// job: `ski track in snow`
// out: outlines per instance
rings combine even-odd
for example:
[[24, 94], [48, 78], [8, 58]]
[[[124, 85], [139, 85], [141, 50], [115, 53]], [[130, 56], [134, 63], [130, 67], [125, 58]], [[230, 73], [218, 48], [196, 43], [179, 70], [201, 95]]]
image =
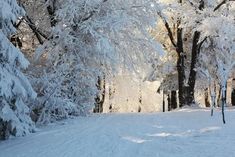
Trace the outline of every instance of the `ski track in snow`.
[[112, 114], [94, 115], [87, 117], [81, 117], [63, 122], [58, 124], [53, 124], [43, 128], [38, 132], [25, 137], [13, 138], [7, 141], [0, 142], [0, 157], [221, 157], [226, 156], [235, 157], [235, 110], [230, 110], [226, 113], [227, 125], [222, 124], [220, 112], [219, 110], [216, 111], [214, 117], [210, 117], [210, 110], [194, 109], [185, 109], [168, 113], [134, 114]]

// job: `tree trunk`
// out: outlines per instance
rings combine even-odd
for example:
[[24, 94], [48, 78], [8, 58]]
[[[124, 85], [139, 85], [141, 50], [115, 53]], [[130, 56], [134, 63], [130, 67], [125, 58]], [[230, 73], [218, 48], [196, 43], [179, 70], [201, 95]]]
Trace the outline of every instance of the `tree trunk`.
[[192, 52], [190, 71], [188, 83], [189, 87], [188, 89], [189, 89], [188, 93], [187, 98], [186, 98], [189, 105], [195, 103], [194, 93], [196, 78], [196, 63], [197, 63], [200, 50], [200, 44], [198, 43], [200, 36], [200, 32], [197, 31], [194, 33], [193, 40]]
[[[188, 104], [185, 101], [185, 78], [186, 80], [185, 73], [185, 55], [186, 57], [183, 47], [183, 42], [182, 35], [183, 31], [182, 28], [179, 28], [177, 30], [177, 40], [176, 49], [178, 56], [177, 64], [178, 80], [179, 96], [178, 94], [179, 98], [180, 107], [182, 107]], [[178, 24], [178, 28], [179, 27], [180, 23], [180, 21], [178, 21], [177, 26]]]
[[[182, 28], [179, 27], [180, 23], [180, 21], [177, 21], [177, 42], [176, 46], [177, 46], [176, 50], [178, 54], [177, 68], [178, 72], [179, 90], [179, 99], [180, 107], [184, 106], [185, 105], [190, 105], [194, 103], [195, 103], [194, 93], [196, 78], [196, 65], [198, 61], [198, 58], [202, 44], [203, 44], [204, 40], [202, 42], [198, 43], [198, 42], [200, 38], [200, 32], [196, 31], [194, 32], [193, 39], [191, 55], [192, 56], [191, 61], [190, 72], [188, 82], [188, 86], [185, 85], [186, 80], [185, 79], [185, 67], [184, 59], [186, 55], [183, 49], [183, 42], [182, 38], [183, 32]], [[200, 0], [199, 10], [203, 10], [204, 6], [204, 1], [202, 0]], [[180, 0], [179, 3], [182, 3], [182, 0]]]
[[185, 76], [184, 57], [183, 55], [180, 55], [177, 62], [178, 79], [178, 83], [179, 93], [178, 98], [179, 96], [179, 106], [182, 107], [185, 105], [185, 99], [184, 95], [186, 94], [184, 94], [185, 88]]
[[95, 102], [95, 107], [93, 111], [95, 113], [102, 113], [103, 111], [103, 106], [105, 99], [105, 87], [106, 83], [105, 80], [105, 76], [104, 74], [103, 78], [99, 76], [98, 77], [97, 85], [96, 85], [99, 92], [96, 97], [95, 100], [96, 104]]
[[223, 86], [222, 84], [222, 118], [224, 125], [226, 122], [225, 121], [225, 117], [224, 110], [226, 103], [226, 82]]
[[163, 96], [162, 109], [164, 113], [165, 111], [165, 101], [164, 90], [163, 92]]
[[207, 87], [204, 91], [205, 103], [206, 108], [207, 107], [210, 107], [209, 96], [209, 92]]
[[168, 107], [168, 111], [171, 111], [171, 107], [172, 109], [171, 104], [172, 106], [171, 101], [171, 95], [169, 93], [167, 96]]
[[220, 107], [221, 94], [221, 90], [222, 88], [223, 87], [219, 86], [219, 94], [217, 100], [217, 106]]
[[227, 82], [226, 80], [225, 89], [225, 103], [227, 103]]
[[235, 106], [235, 78], [233, 78], [231, 85], [232, 90], [231, 95], [231, 100], [232, 106]]
[[177, 107], [177, 95], [176, 91], [171, 91], [171, 109], [176, 109]]

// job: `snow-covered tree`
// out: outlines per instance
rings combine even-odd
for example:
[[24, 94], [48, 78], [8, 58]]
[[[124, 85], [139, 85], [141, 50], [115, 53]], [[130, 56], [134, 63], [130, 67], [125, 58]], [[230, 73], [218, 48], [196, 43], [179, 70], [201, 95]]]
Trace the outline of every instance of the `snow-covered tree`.
[[[95, 102], [95, 98], [97, 94], [97, 81], [105, 76], [108, 80], [109, 75], [124, 68], [134, 71], [140, 74], [149, 66], [150, 59], [157, 58], [156, 47], [156, 43], [148, 33], [148, 29], [154, 24], [156, 12], [153, 3], [142, 1], [131, 1], [97, 0], [81, 1], [77, 0], [61, 1], [57, 0], [56, 3], [56, 10], [53, 19], [57, 21], [52, 29], [51, 38], [39, 48], [37, 52], [44, 52], [40, 57], [46, 59], [46, 66], [42, 76], [38, 79], [33, 79], [33, 82], [39, 82], [34, 85], [40, 88], [39, 84], [45, 84], [38, 90], [42, 94], [39, 107], [34, 110], [40, 110], [40, 115], [58, 114], [62, 116], [74, 114], [83, 114], [89, 112], [92, 108]], [[72, 113], [67, 111], [64, 101], [69, 102], [73, 105]], [[60, 114], [57, 110], [63, 110], [65, 114]], [[58, 99], [63, 100], [61, 104]], [[43, 118], [38, 118], [42, 120]]]
[[14, 27], [14, 23], [16, 22], [18, 17], [22, 16], [24, 13], [23, 9], [18, 6], [16, 0], [1, 0], [0, 3], [0, 69], [1, 67], [0, 74], [0, 139], [5, 139], [12, 135], [17, 136], [21, 136], [33, 131], [34, 125], [30, 118], [29, 113], [29, 109], [24, 102], [29, 98], [35, 98], [36, 95], [31, 86], [28, 80], [21, 71], [21, 69], [25, 69], [30, 63], [25, 59], [23, 55], [9, 40], [12, 34], [16, 31]]
[[[208, 38], [205, 45], [204, 44], [203, 50], [205, 54], [202, 56], [202, 60], [204, 67], [208, 74], [209, 79], [213, 78], [212, 79], [218, 82], [221, 87], [222, 91], [222, 107], [223, 121], [225, 124], [224, 112], [224, 108], [226, 104], [226, 99], [225, 101], [226, 93], [226, 84], [234, 68], [235, 64], [235, 47], [234, 43], [235, 39], [235, 20], [234, 22], [235, 11], [234, 13], [235, 4], [231, 4], [222, 9], [217, 12], [212, 12], [209, 17], [205, 19], [201, 22], [201, 26], [197, 28], [203, 33], [204, 37]], [[214, 93], [211, 94], [214, 95]]]
[[155, 34], [157, 40], [161, 43], [168, 53], [175, 53], [177, 57], [177, 61], [176, 65], [178, 77], [179, 101], [181, 106], [185, 105], [189, 105], [195, 101], [194, 99], [195, 85], [197, 77], [197, 64], [200, 59], [199, 54], [200, 56], [202, 46], [205, 42], [207, 38], [199, 28], [205, 18], [210, 19], [212, 14], [217, 14], [218, 18], [222, 13], [218, 10], [226, 6], [226, 5], [230, 5], [235, 2], [224, 0], [220, 2], [205, 0], [195, 1], [197, 0], [185, 1], [180, 0], [178, 1], [168, 0], [170, 1], [159, 1], [160, 10], [158, 13], [159, 17], [163, 20], [158, 20], [158, 26], [164, 28], [163, 31], [158, 31]]

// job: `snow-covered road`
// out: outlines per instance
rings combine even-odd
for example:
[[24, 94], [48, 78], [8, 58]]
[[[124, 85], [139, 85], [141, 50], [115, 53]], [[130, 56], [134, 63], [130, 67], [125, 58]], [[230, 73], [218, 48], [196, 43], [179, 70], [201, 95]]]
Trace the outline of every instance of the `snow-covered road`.
[[184, 109], [184, 110], [168, 113], [140, 114], [112, 114], [96, 115], [88, 117], [82, 117], [65, 121], [59, 125], [53, 124], [42, 129], [38, 132], [21, 138], [14, 138], [8, 141], [0, 142], [0, 157], [227, 157], [235, 157], [235, 110], [226, 111], [227, 125], [222, 124], [220, 112], [216, 110], [214, 117], [210, 117], [210, 112], [206, 110]]

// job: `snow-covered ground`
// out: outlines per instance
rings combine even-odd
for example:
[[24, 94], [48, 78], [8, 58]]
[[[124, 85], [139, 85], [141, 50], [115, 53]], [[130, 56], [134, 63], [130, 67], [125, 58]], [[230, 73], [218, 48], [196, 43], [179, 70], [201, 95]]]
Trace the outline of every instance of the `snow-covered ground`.
[[210, 117], [210, 110], [194, 109], [184, 109], [179, 111], [165, 113], [137, 114], [111, 114], [95, 115], [88, 117], [82, 117], [66, 121], [43, 128], [38, 132], [25, 137], [11, 139], [7, 141], [0, 142], [0, 157], [227, 157], [235, 157], [235, 109], [229, 109], [226, 113], [227, 124], [222, 124], [220, 111], [216, 110], [214, 117]]

